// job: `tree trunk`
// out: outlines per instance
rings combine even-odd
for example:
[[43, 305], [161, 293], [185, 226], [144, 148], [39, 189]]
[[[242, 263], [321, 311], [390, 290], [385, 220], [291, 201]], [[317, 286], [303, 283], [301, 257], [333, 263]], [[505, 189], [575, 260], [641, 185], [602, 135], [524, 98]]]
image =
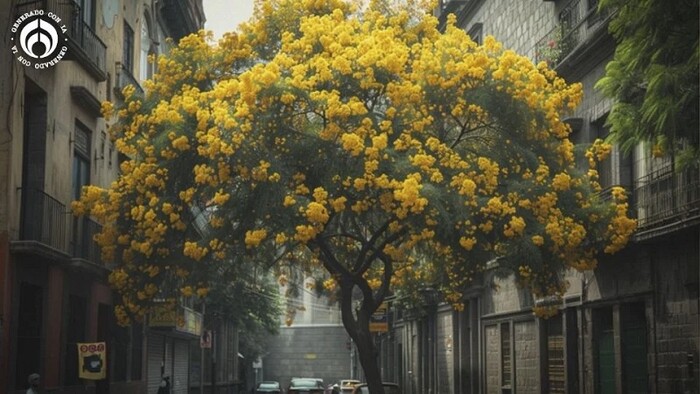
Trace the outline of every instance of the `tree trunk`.
[[357, 318], [353, 315], [351, 295], [351, 290], [340, 287], [343, 294], [341, 301], [341, 311], [343, 324], [346, 330], [355, 343], [359, 357], [359, 361], [364, 371], [370, 394], [384, 394], [383, 386], [377, 358], [377, 354], [369, 327], [371, 312], [364, 304], [357, 312]]
[[370, 394], [384, 394], [381, 375], [378, 363], [375, 347], [369, 329], [369, 324], [363, 327], [358, 327], [358, 334], [356, 343], [361, 365], [364, 371]]

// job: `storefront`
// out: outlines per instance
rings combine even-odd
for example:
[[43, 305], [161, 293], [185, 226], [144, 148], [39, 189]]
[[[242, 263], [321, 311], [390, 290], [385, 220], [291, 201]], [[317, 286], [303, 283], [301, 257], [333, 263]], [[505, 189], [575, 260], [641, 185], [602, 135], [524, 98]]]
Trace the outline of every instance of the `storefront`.
[[169, 311], [164, 308], [155, 310], [149, 317], [149, 327], [147, 339], [147, 393], [156, 393], [163, 377], [168, 375], [172, 394], [188, 394], [190, 367], [190, 345], [194, 340], [198, 345], [202, 327], [202, 314], [187, 307], [179, 306], [173, 311]]

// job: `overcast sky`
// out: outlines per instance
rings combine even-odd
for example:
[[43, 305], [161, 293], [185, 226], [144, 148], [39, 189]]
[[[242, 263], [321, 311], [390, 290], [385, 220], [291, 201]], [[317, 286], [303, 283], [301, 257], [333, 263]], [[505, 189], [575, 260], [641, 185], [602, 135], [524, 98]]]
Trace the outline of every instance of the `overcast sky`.
[[205, 25], [205, 29], [213, 31], [215, 39], [220, 38], [225, 32], [234, 31], [241, 22], [247, 21], [252, 14], [253, 10], [253, 0], [203, 0], [204, 9], [206, 20]]

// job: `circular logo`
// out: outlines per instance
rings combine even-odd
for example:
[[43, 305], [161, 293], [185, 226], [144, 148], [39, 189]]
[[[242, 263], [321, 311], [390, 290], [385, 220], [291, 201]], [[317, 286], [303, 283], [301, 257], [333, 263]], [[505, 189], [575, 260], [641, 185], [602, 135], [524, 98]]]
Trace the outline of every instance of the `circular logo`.
[[56, 65], [66, 54], [68, 49], [66, 45], [67, 41], [65, 25], [61, 24], [61, 18], [56, 14], [39, 9], [27, 12], [19, 16], [11, 27], [12, 37], [12, 51], [18, 61], [28, 67], [33, 67], [37, 69], [43, 69]]

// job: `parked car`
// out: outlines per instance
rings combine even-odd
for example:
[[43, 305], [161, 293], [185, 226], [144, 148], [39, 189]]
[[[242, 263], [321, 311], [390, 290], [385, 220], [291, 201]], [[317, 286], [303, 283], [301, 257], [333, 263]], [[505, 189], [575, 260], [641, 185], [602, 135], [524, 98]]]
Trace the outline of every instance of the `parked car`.
[[330, 389], [329, 393], [336, 394], [350, 394], [352, 391], [354, 386], [361, 383], [359, 380], [349, 379], [344, 379], [346, 380], [341, 380], [333, 384], [329, 387]]
[[[401, 394], [400, 388], [397, 384], [393, 383], [383, 382], [382, 384], [384, 388], [384, 394]], [[352, 394], [369, 394], [369, 390], [366, 383], [360, 383], [362, 384], [355, 385], [353, 389]]]
[[292, 378], [289, 385], [287, 390], [287, 394], [324, 394], [324, 385], [322, 379], [312, 378]]
[[258, 384], [255, 390], [255, 394], [268, 393], [272, 393], [281, 394], [282, 390], [279, 382], [275, 381], [263, 381]]

